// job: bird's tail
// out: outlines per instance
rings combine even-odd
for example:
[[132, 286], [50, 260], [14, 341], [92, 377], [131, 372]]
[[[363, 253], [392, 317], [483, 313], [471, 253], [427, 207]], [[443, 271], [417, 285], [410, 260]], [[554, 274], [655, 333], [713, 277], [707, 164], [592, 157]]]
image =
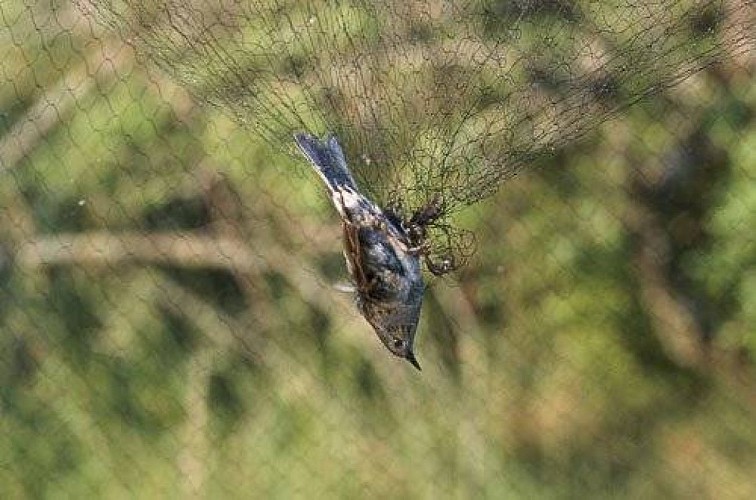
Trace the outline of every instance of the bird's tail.
[[347, 165], [343, 152], [335, 135], [329, 134], [324, 141], [308, 133], [298, 133], [293, 136], [300, 149], [313, 165], [320, 176], [332, 192], [339, 191], [345, 187], [357, 192], [356, 183]]

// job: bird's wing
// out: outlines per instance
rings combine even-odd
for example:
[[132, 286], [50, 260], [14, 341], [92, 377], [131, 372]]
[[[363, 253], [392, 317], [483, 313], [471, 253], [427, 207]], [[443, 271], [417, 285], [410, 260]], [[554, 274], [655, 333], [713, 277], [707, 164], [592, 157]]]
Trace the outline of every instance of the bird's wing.
[[359, 235], [359, 228], [348, 220], [344, 219], [342, 224], [344, 236], [344, 254], [347, 265], [348, 271], [354, 282], [356, 289], [360, 292], [366, 292], [368, 285], [362, 262]]

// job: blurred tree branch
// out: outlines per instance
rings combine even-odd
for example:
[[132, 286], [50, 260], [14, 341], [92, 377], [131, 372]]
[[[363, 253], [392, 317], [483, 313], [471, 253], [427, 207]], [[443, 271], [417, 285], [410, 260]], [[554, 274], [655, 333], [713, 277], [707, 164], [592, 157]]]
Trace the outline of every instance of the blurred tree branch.
[[83, 57], [84, 61], [78, 66], [62, 76], [56, 85], [46, 89], [26, 113], [0, 141], [0, 172], [11, 169], [34, 149], [41, 140], [66, 117], [74, 111], [78, 104], [99, 82], [108, 81], [116, 76], [120, 68], [131, 59], [129, 52], [122, 43], [104, 42]]
[[[37, 146], [51, 131], [76, 110], [85, 97], [105, 83], [117, 78], [134, 59], [132, 49], [120, 39], [98, 40], [96, 46], [82, 57], [83, 62], [62, 76], [56, 84], [46, 89], [28, 110], [0, 140], [0, 172], [10, 170], [34, 150]], [[148, 81], [156, 94], [171, 106], [180, 121], [195, 107], [195, 103], [183, 89], [165, 78], [155, 79], [151, 74]]]
[[[289, 251], [270, 240], [251, 248], [245, 241], [236, 238], [191, 232], [178, 232], [142, 234], [134, 232], [114, 233], [99, 231], [86, 233], [75, 233], [30, 237], [18, 243], [15, 250], [15, 260], [20, 267], [35, 268], [52, 265], [66, 265], [114, 267], [130, 262], [152, 265], [166, 265], [180, 267], [225, 269], [235, 275], [252, 273], [256, 275], [266, 272], [275, 271], [287, 279], [304, 300], [325, 310], [332, 308], [334, 301], [340, 294], [323, 295], [323, 285], [319, 283], [315, 274], [306, 270], [302, 263], [308, 261], [304, 258], [295, 258]], [[341, 300], [346, 305], [346, 298]]]

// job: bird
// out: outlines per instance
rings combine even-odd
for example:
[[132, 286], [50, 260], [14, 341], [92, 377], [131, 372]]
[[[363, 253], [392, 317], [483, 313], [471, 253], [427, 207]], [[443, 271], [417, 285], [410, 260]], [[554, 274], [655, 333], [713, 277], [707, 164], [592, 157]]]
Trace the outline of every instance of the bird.
[[390, 210], [383, 210], [361, 192], [350, 170], [338, 139], [334, 134], [327, 134], [323, 140], [309, 133], [299, 132], [294, 134], [296, 144], [321, 178], [342, 221], [346, 267], [352, 282], [357, 309], [372, 327], [382, 343], [393, 355], [405, 359], [417, 369], [422, 370], [414, 352], [414, 345], [425, 289], [421, 262], [422, 248], [411, 236], [410, 229]]

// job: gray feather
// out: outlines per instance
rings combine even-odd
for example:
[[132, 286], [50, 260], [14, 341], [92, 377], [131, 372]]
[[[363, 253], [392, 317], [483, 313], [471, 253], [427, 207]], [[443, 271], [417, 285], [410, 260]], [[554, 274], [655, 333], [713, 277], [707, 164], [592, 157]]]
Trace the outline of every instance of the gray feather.
[[315, 168], [318, 173], [332, 192], [345, 187], [357, 192], [356, 183], [347, 165], [345, 157], [336, 137], [331, 134], [323, 141], [308, 133], [298, 133], [293, 136], [299, 147]]

